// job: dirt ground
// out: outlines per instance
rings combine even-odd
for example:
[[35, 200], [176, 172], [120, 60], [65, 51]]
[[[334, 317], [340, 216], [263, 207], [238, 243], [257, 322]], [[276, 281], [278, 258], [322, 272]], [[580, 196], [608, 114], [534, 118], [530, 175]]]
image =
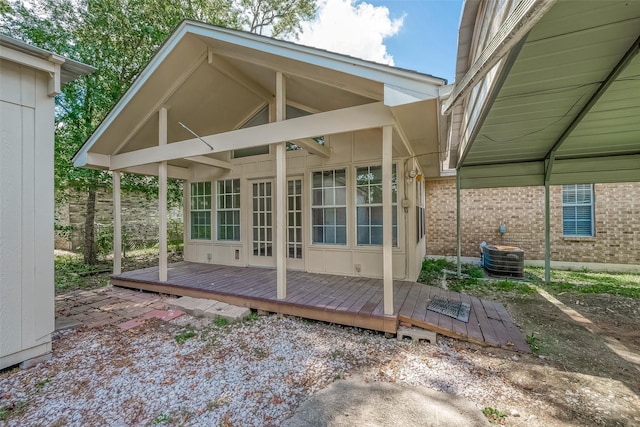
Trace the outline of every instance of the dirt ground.
[[522, 362], [514, 366], [508, 378], [527, 392], [537, 395], [557, 411], [553, 418], [586, 425], [640, 425], [640, 324], [640, 300], [615, 295], [561, 293], [555, 296], [561, 305], [552, 303], [539, 293], [527, 295], [500, 293], [491, 296], [505, 305], [522, 331], [527, 335], [533, 334], [538, 348], [535, 352], [544, 364]]

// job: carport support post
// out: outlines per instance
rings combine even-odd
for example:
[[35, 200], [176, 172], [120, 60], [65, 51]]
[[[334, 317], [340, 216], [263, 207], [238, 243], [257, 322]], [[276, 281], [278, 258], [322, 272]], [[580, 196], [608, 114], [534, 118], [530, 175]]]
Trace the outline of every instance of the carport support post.
[[[167, 204], [167, 162], [165, 161], [159, 163], [158, 179], [159, 187], [159, 281], [163, 282], [167, 281]], [[159, 111], [159, 140], [158, 142], [160, 146], [167, 144], [167, 110], [163, 106]]]
[[[277, 299], [282, 299], [286, 298], [286, 234], [286, 223], [287, 215], [286, 206], [287, 190], [286, 167], [286, 142], [276, 143], [276, 187], [275, 191], [276, 201], [275, 257], [276, 261], [277, 284]], [[285, 78], [282, 72], [276, 72], [276, 121], [282, 121], [286, 119], [286, 83]]]
[[121, 215], [121, 201], [120, 180], [121, 176], [119, 171], [112, 171], [113, 189], [113, 215], [114, 219], [113, 234], [113, 274], [120, 274], [121, 270], [122, 252], [121, 254], [122, 244]]
[[462, 273], [461, 272], [461, 190], [460, 192], [461, 182], [460, 172], [458, 169], [456, 172], [456, 244], [457, 266], [457, 277], [461, 278]]
[[383, 139], [382, 150], [382, 179], [383, 225], [383, 275], [384, 315], [392, 315], [394, 312], [393, 289], [392, 234], [392, 132], [392, 126], [386, 126], [382, 128]]
[[550, 234], [550, 189], [549, 182], [545, 179], [545, 282], [549, 284], [551, 280], [550, 273], [550, 253], [551, 249]]

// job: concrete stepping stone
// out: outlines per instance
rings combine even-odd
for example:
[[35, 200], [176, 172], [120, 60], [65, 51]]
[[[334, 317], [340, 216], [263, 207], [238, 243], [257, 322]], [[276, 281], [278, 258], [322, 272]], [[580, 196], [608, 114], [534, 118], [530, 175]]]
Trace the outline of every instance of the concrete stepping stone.
[[240, 320], [251, 313], [250, 308], [236, 306], [210, 299], [204, 299], [188, 297], [181, 297], [171, 303], [169, 307], [181, 310], [191, 315], [200, 317], [200, 316], [214, 319], [220, 317], [232, 322]]

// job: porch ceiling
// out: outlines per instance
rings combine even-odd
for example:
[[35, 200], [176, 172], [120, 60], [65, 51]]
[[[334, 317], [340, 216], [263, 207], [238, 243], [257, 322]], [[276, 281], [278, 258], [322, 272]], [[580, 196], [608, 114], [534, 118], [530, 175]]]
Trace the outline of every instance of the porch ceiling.
[[503, 68], [502, 85], [487, 109], [464, 152], [458, 152], [458, 166], [463, 188], [535, 185], [544, 185], [546, 165], [550, 165], [547, 177], [550, 184], [631, 181], [640, 181], [640, 59], [640, 1], [558, 1], [530, 32], [517, 56]]
[[[173, 34], [119, 102], [74, 158], [76, 166], [115, 169], [109, 159], [117, 155], [157, 147], [159, 122], [157, 112], [162, 106], [167, 109], [167, 144], [192, 140], [193, 136], [179, 122], [205, 138], [234, 131], [275, 98], [276, 72], [283, 72], [286, 77], [286, 98], [288, 104], [312, 114], [384, 103], [386, 89], [393, 87], [396, 104], [398, 98], [407, 97], [417, 105], [416, 110], [435, 117], [422, 118], [415, 123], [396, 123], [396, 146], [405, 148], [400, 152], [411, 152], [406, 147], [418, 147], [427, 140], [438, 141], [436, 107], [425, 110], [420, 102], [437, 99], [439, 93], [438, 88], [445, 83], [442, 79], [385, 66], [237, 31], [218, 28], [199, 23], [185, 22]], [[184, 167], [190, 164], [189, 160], [170, 158], [169, 165]], [[407, 127], [411, 140], [402, 141], [403, 126]], [[259, 140], [254, 140], [253, 145], [264, 144]], [[425, 127], [436, 123], [433, 129]]]

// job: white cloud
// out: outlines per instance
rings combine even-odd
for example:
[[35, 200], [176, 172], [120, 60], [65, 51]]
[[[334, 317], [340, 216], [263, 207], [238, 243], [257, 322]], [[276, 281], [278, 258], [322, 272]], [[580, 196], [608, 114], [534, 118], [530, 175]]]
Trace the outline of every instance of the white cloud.
[[387, 51], [384, 40], [398, 33], [403, 24], [403, 17], [396, 19], [391, 19], [389, 15], [389, 9], [384, 6], [375, 7], [369, 3], [352, 0], [318, 0], [318, 12], [315, 21], [302, 23], [302, 30], [297, 36], [297, 42], [302, 44], [381, 63], [393, 65], [393, 58]]

